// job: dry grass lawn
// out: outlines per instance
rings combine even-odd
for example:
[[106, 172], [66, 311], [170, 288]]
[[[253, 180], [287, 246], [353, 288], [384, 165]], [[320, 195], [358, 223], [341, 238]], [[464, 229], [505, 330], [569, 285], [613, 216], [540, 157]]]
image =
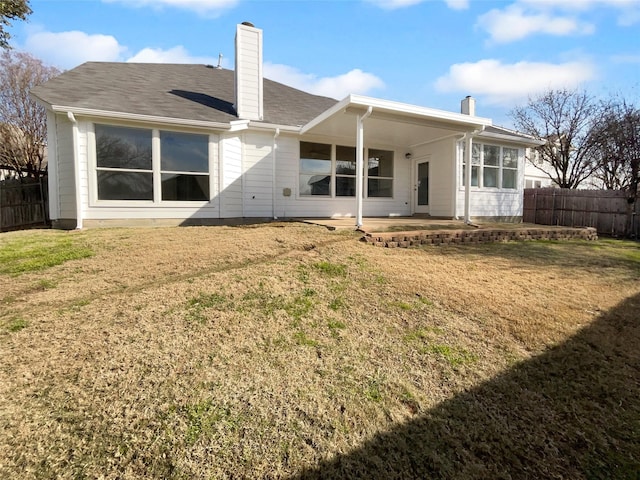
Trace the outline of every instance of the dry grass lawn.
[[518, 243], [388, 250], [363, 244], [353, 232], [331, 232], [316, 226], [289, 223], [256, 226], [113, 229], [97, 229], [78, 232], [38, 231], [3, 233], [0, 240], [0, 478], [210, 479], [253, 478], [573, 478], [640, 479], [640, 244], [620, 241]]

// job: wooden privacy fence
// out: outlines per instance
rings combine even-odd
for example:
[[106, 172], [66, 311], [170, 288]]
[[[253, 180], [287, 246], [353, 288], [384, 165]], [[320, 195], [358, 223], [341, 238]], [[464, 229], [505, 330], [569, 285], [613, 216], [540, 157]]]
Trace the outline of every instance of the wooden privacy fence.
[[599, 234], [609, 235], [616, 237], [627, 237], [638, 238], [640, 233], [640, 220], [637, 216], [640, 212], [640, 202], [628, 200], [628, 192], [611, 190], [583, 190], [548, 188], [542, 189], [525, 189], [524, 200], [523, 222], [544, 225], [555, 225], [575, 227], [584, 226], [596, 228]]
[[40, 179], [18, 180], [5, 180], [0, 183], [0, 231], [14, 230], [42, 225], [48, 225], [48, 202], [47, 177], [41, 177]]

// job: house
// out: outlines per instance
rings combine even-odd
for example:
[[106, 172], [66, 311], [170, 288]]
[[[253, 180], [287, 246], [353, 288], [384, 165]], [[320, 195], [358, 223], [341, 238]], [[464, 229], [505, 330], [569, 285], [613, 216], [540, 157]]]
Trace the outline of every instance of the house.
[[88, 62], [63, 74], [32, 90], [32, 95], [47, 109], [50, 197], [50, 215], [55, 227], [68, 228], [102, 225], [165, 224], [211, 224], [251, 219], [353, 217], [355, 225], [362, 225], [363, 216], [401, 216], [422, 215], [451, 218], [485, 218], [518, 220], [522, 217], [525, 149], [538, 144], [533, 139], [493, 126], [490, 119], [475, 116], [475, 99], [463, 99], [461, 114], [352, 94], [340, 101], [310, 94], [263, 78], [262, 55], [263, 31], [247, 23], [237, 26], [235, 71], [201, 65], [106, 63]]

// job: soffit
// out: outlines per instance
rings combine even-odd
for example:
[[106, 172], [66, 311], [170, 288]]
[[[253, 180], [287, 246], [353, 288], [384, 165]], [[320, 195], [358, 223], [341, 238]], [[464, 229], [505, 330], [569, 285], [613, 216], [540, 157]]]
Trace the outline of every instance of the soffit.
[[440, 111], [364, 97], [350, 96], [319, 117], [313, 120], [303, 128], [302, 132], [306, 134], [332, 137], [344, 141], [354, 142], [357, 134], [357, 117], [366, 115], [368, 107], [372, 107], [371, 114], [363, 121], [365, 142], [372, 144], [386, 144], [404, 147], [426, 143], [445, 137], [474, 131], [491, 122], [487, 119]]

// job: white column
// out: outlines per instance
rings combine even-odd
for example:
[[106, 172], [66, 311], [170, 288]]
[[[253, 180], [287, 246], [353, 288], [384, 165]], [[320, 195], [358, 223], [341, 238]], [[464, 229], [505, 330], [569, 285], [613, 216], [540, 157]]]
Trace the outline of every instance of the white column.
[[464, 222], [469, 225], [470, 221], [470, 192], [471, 182], [472, 160], [472, 151], [473, 143], [471, 134], [467, 134], [465, 137], [465, 159], [464, 159], [466, 167], [465, 170], [465, 191], [464, 214]]
[[362, 115], [358, 114], [357, 118], [356, 145], [356, 227], [358, 228], [362, 227], [363, 223], [362, 217], [363, 203], [364, 162], [364, 129], [363, 122], [372, 112], [372, 108], [370, 105], [366, 113]]

